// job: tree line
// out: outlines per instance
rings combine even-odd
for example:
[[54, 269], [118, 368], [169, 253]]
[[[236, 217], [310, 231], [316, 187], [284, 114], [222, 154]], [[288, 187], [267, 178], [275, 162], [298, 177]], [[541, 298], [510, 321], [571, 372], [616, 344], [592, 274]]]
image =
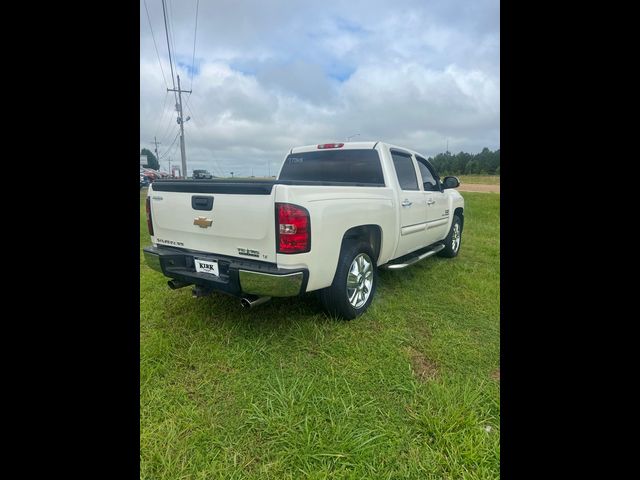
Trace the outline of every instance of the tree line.
[[146, 155], [147, 157], [147, 167], [155, 170], [159, 170], [160, 168], [158, 160], [154, 154], [149, 150], [145, 148], [143, 148], [140, 153], [140, 155]]
[[465, 152], [461, 152], [454, 154], [447, 152], [438, 154], [434, 157], [429, 157], [429, 161], [441, 176], [448, 175], [477, 174], [500, 175], [500, 149], [492, 151], [485, 147], [479, 154], [470, 154]]
[[[448, 152], [438, 154], [434, 157], [429, 157], [428, 160], [435, 168], [439, 175], [485, 174], [492, 175], [500, 175], [500, 149], [492, 151], [485, 147], [479, 154], [473, 154], [462, 152], [455, 154]], [[147, 155], [149, 168], [159, 170], [159, 162], [153, 153], [146, 148], [141, 150], [141, 155]]]

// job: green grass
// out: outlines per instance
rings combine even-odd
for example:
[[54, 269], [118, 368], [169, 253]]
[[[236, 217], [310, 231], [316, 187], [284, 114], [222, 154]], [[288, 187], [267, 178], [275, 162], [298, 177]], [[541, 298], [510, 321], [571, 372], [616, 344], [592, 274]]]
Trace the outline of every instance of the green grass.
[[492, 185], [500, 185], [500, 175], [458, 175], [459, 180], [463, 183], [479, 184]]
[[[461, 252], [456, 259], [431, 258], [399, 272], [381, 271], [378, 293], [367, 314], [351, 322], [327, 318], [313, 294], [291, 299], [277, 299], [248, 312], [240, 310], [237, 299], [219, 294], [194, 300], [189, 288], [171, 291], [162, 275], [148, 268], [141, 257], [140, 368], [140, 479], [405, 479], [496, 479], [500, 476], [499, 324], [499, 195], [463, 193], [466, 202], [465, 227]], [[144, 216], [144, 189], [141, 193], [140, 239], [142, 247], [150, 244]]]

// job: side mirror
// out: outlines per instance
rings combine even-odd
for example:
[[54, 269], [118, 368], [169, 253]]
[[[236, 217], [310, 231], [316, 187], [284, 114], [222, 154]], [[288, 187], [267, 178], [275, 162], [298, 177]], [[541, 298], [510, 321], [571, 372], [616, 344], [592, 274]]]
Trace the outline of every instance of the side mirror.
[[457, 188], [460, 184], [459, 179], [455, 176], [446, 176], [443, 181], [443, 188], [446, 189]]

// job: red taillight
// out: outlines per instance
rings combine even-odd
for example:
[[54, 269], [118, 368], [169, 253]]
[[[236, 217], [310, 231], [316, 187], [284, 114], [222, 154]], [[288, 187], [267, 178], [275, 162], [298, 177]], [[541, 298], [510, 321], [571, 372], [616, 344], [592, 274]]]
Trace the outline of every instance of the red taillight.
[[277, 253], [289, 254], [309, 252], [310, 250], [311, 237], [309, 212], [303, 207], [291, 204], [283, 203], [276, 203], [276, 214], [277, 222], [276, 227], [277, 249]]
[[319, 149], [338, 148], [340, 148], [344, 146], [344, 143], [331, 143], [327, 144], [320, 144], [316, 147]]
[[146, 197], [146, 215], [148, 230], [150, 235], [153, 236], [154, 234], [152, 222], [151, 210], [150, 203], [150, 197]]

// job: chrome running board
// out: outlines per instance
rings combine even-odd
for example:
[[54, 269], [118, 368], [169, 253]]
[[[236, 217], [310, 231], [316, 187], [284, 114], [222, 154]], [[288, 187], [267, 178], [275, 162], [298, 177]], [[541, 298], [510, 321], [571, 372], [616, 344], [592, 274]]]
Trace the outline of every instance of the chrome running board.
[[402, 269], [429, 257], [444, 249], [446, 245], [440, 244], [433, 247], [433, 249], [421, 254], [407, 258], [397, 259], [401, 261], [399, 263], [395, 263], [387, 264], [380, 267], [391, 270]]

